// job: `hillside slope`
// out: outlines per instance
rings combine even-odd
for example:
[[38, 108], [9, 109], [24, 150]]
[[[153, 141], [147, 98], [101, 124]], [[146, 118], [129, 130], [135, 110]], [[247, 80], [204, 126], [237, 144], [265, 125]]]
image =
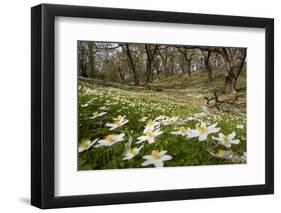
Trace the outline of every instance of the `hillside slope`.
[[[201, 90], [203, 93], [215, 90], [219, 92], [223, 92], [224, 85], [225, 79], [225, 73], [222, 71], [217, 70], [213, 72], [213, 76], [214, 80], [211, 82], [208, 81], [208, 76], [206, 71], [201, 71], [193, 72], [190, 79], [187, 73], [182, 73], [169, 77], [160, 80], [156, 80], [148, 85], [153, 89], [173, 89], [182, 90], [186, 89]], [[237, 90], [241, 93], [245, 93], [246, 89], [246, 71], [247, 70], [243, 69], [238, 79], [237, 86]]]

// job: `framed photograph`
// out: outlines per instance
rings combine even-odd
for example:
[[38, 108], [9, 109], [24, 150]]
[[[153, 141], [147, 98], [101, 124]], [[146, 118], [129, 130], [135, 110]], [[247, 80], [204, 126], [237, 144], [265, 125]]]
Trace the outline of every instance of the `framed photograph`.
[[31, 69], [32, 107], [31, 204], [40, 208], [52, 208], [129, 203], [268, 194], [274, 193], [274, 20], [269, 18], [245, 17], [169, 12], [42, 4], [31, 8], [32, 65]]

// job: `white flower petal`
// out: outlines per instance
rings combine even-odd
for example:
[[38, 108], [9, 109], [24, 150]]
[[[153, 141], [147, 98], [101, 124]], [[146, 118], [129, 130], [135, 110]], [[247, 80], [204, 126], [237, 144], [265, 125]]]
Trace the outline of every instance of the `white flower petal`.
[[221, 141], [221, 139], [216, 137], [212, 136], [212, 139], [217, 141]]
[[137, 155], [143, 147], [143, 145], [142, 145], [138, 148], [137, 149]]
[[117, 136], [121, 138], [122, 138], [126, 135], [123, 133], [122, 133]]
[[226, 136], [222, 133], [219, 133], [218, 135], [220, 140], [221, 140]]
[[79, 154], [80, 153], [86, 150], [85, 148], [79, 147], [78, 150]]
[[231, 144], [229, 143], [225, 143], [222, 141], [221, 140], [220, 144], [228, 148], [232, 147], [231, 146]]
[[104, 143], [100, 143], [94, 146], [97, 148], [98, 148], [104, 145], [102, 144]]
[[154, 137], [149, 137], [147, 140], [149, 144], [155, 143], [153, 142], [155, 141]]
[[227, 136], [227, 138], [229, 141], [234, 140], [232, 139], [236, 136], [236, 132], [234, 130], [232, 133]]
[[162, 161], [160, 160], [155, 160], [154, 162], [154, 166], [157, 167], [163, 167], [164, 166]]
[[164, 132], [162, 131], [156, 131], [158, 132], [154, 132], [153, 136], [156, 137], [162, 134]]
[[138, 137], [138, 142], [135, 142], [138, 144], [142, 142], [147, 140], [147, 136], [142, 136]]
[[154, 163], [152, 162], [154, 161], [148, 160], [146, 161], [145, 161], [140, 165], [142, 166], [146, 166]]
[[128, 124], [128, 120], [121, 122], [120, 126], [122, 126], [126, 124], [127, 122]]
[[111, 131], [116, 129], [117, 128], [119, 127], [117, 126], [112, 126], [109, 130]]
[[110, 127], [114, 127], [115, 125], [111, 123], [106, 123], [105, 126]]
[[206, 133], [204, 133], [199, 136], [199, 141], [203, 141], [207, 139], [208, 134]]
[[160, 157], [164, 156], [167, 152], [168, 151], [162, 151], [159, 153]]
[[189, 138], [198, 137], [200, 134], [200, 132], [196, 130], [190, 130], [190, 132], [188, 136]]
[[143, 159], [152, 161], [153, 159], [154, 158], [150, 155], [146, 155], [142, 157]]
[[212, 126], [208, 127], [207, 131], [209, 134], [214, 133], [216, 133], [220, 131], [220, 128], [212, 128], [210, 127]]
[[234, 144], [239, 144], [240, 142], [240, 140], [238, 139], [234, 139], [236, 140], [232, 140], [231, 143]]
[[169, 155], [163, 155], [165, 156], [161, 157], [161, 160], [164, 161], [171, 160], [173, 158]]

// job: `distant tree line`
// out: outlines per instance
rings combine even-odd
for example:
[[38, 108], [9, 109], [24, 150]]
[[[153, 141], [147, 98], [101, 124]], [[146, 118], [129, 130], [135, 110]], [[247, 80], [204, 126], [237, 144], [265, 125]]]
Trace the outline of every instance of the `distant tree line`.
[[198, 71], [207, 72], [208, 81], [213, 81], [214, 77], [213, 70], [222, 70], [225, 74], [225, 93], [236, 92], [236, 88], [237, 80], [245, 63], [246, 57], [246, 48], [214, 47], [186, 46], [155, 44], [137, 44], [109, 42], [78, 41], [78, 65], [79, 75], [88, 78], [93, 78], [104, 79], [108, 81], [118, 82], [125, 84], [141, 85], [146, 86], [151, 82], [157, 79], [165, 78], [180, 73], [187, 73], [190, 79], [192, 79], [192, 73]]

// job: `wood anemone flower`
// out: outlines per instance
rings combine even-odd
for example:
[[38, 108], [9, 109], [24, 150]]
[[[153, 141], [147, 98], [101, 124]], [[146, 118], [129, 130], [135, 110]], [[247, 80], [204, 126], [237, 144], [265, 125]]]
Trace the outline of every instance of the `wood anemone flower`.
[[93, 146], [98, 140], [99, 139], [94, 139], [96, 140], [91, 141], [88, 139], [81, 139], [81, 142], [79, 143], [78, 150], [79, 153], [83, 152], [87, 150]]
[[236, 132], [233, 131], [232, 133], [228, 135], [224, 135], [223, 133], [219, 133], [218, 136], [219, 137], [211, 137], [215, 140], [219, 142], [219, 144], [220, 144], [228, 148], [232, 147], [231, 146], [231, 144], [239, 144], [240, 142], [240, 140], [238, 139], [234, 139], [235, 135], [236, 137]]
[[97, 147], [106, 146], [106, 147], [114, 145], [116, 143], [123, 141], [124, 139], [125, 134], [123, 133], [119, 134], [112, 134], [105, 136], [105, 138], [101, 140], [99, 140], [97, 145], [94, 147]]
[[161, 129], [157, 129], [154, 131], [147, 131], [144, 136], [143, 134], [142, 136], [138, 137], [138, 142], [136, 143], [141, 143], [145, 141], [148, 141], [149, 145], [150, 144], [154, 143], [156, 137], [162, 134], [164, 132], [159, 130]]
[[162, 162], [170, 160], [173, 158], [169, 155], [164, 155], [168, 152], [167, 151], [163, 151], [159, 152], [158, 150], [153, 150], [151, 153], [151, 155], [146, 155], [142, 158], [146, 160], [140, 165], [145, 166], [147, 166], [152, 164], [153, 165], [156, 167], [163, 167], [164, 165], [164, 163]]
[[205, 122], [201, 122], [201, 124], [197, 124], [196, 127], [196, 129], [191, 130], [190, 135], [189, 133], [189, 138], [198, 137], [199, 139], [199, 141], [203, 141], [206, 140], [209, 134], [215, 133], [219, 132], [220, 128], [216, 127], [217, 125], [217, 123], [214, 124], [210, 126], [207, 126]]

